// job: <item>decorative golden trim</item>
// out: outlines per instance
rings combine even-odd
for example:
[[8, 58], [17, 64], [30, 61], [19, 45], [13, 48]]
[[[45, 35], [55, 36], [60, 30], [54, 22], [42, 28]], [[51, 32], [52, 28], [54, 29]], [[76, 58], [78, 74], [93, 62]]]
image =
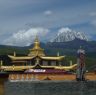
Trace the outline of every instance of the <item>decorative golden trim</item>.
[[[9, 55], [7, 56], [9, 57], [13, 60], [19, 60], [17, 61], [22, 60], [30, 60], [34, 58], [35, 57], [37, 56], [32, 57], [30, 56], [25, 56], [19, 57], [15, 56], [17, 57]], [[40, 58], [44, 60], [60, 60], [64, 59], [65, 56], [58, 56], [54, 57], [48, 56], [41, 56]]]
[[[36, 65], [32, 66], [14, 66], [14, 68], [13, 70], [13, 66], [1, 66], [1, 69], [5, 71], [21, 71], [29, 69], [31, 69], [35, 68]], [[69, 71], [67, 70], [72, 70], [76, 69], [77, 65], [78, 64], [75, 64], [71, 66], [42, 66], [40, 65], [42, 69], [45, 68], [43, 69], [50, 68], [59, 69]]]
[[57, 61], [64, 59], [66, 57], [64, 56], [59, 56], [53, 57], [49, 56], [51, 57], [47, 56], [43, 56], [45, 57], [40, 57], [41, 59], [48, 60], [59, 60]]
[[12, 59], [13, 60], [29, 60], [35, 58], [31, 56], [32, 57], [28, 56], [23, 56], [21, 57], [20, 55], [20, 57], [8, 55], [8, 57]]

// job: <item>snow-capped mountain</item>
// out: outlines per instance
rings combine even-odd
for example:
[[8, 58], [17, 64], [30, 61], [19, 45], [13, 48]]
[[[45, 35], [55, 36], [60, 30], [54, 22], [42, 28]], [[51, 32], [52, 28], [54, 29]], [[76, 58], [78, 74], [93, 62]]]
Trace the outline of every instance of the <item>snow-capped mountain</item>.
[[88, 41], [88, 40], [87, 36], [83, 33], [72, 30], [69, 28], [61, 28], [58, 32], [56, 37], [51, 40], [51, 42], [66, 42], [71, 41], [75, 39], [80, 39], [81, 40]]

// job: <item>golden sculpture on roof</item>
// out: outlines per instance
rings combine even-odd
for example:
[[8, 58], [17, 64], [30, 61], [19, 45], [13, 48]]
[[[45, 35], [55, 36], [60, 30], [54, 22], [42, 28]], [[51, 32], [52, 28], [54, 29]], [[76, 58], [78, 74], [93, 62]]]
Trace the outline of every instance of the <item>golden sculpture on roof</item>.
[[28, 56], [45, 56], [44, 51], [45, 50], [40, 47], [40, 43], [37, 36], [36, 37], [34, 42], [34, 46], [31, 50], [30, 48], [30, 54], [29, 52]]

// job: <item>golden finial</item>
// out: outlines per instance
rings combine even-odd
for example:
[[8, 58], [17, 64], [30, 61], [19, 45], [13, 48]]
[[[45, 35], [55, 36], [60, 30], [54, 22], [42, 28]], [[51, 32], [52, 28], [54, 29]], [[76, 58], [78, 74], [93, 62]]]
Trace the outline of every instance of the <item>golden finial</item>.
[[57, 52], [57, 56], [60, 56], [60, 54], [61, 53]]
[[40, 49], [40, 43], [38, 39], [38, 36], [36, 36], [34, 43], [34, 48], [36, 49]]
[[72, 60], [70, 60], [70, 66], [72, 66]]
[[2, 66], [3, 65], [3, 61], [1, 59], [0, 65]]
[[39, 42], [38, 36], [36, 35], [34, 43], [35, 42]]
[[38, 38], [37, 34], [36, 37], [34, 41], [34, 45], [32, 49], [30, 49], [30, 54], [29, 52], [28, 56], [37, 56], [37, 55], [41, 56], [45, 56], [44, 51], [43, 53], [44, 50], [40, 47], [40, 43], [38, 39]]
[[14, 56], [16, 56], [16, 52], [14, 50]]

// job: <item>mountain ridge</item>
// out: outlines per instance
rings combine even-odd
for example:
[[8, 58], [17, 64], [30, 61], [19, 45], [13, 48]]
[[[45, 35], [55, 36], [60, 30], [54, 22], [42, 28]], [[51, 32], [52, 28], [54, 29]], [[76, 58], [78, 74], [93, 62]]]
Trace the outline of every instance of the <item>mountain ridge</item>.
[[[77, 39], [71, 40], [73, 41], [63, 42], [49, 42], [45, 43], [41, 42], [40, 45], [41, 47], [45, 49], [46, 54], [49, 54], [48, 50], [49, 52], [50, 50], [51, 54], [56, 54], [56, 52], [61, 51], [62, 51], [62, 54], [69, 54], [67, 53], [71, 54], [69, 53], [74, 54], [75, 53], [76, 55], [76, 51], [80, 48], [81, 45], [82, 47], [82, 48], [86, 50], [86, 52], [91, 52], [89, 53], [96, 52], [96, 41], [86, 41], [82, 40], [75, 38]], [[29, 52], [30, 51], [28, 51], [31, 47], [32, 49], [34, 44], [33, 43], [29, 46], [22, 46], [24, 47], [14, 46], [0, 45], [0, 54], [4, 54], [2, 53], [6, 54], [13, 53], [15, 51], [20, 54], [21, 53], [22, 54], [26, 53], [25, 54]]]
[[60, 29], [56, 36], [57, 37], [55, 37], [50, 41], [53, 42], [66, 42], [71, 41], [77, 38], [78, 39], [88, 41], [89, 39], [88, 38], [84, 33], [75, 31], [69, 28], [63, 28], [61, 29]]

